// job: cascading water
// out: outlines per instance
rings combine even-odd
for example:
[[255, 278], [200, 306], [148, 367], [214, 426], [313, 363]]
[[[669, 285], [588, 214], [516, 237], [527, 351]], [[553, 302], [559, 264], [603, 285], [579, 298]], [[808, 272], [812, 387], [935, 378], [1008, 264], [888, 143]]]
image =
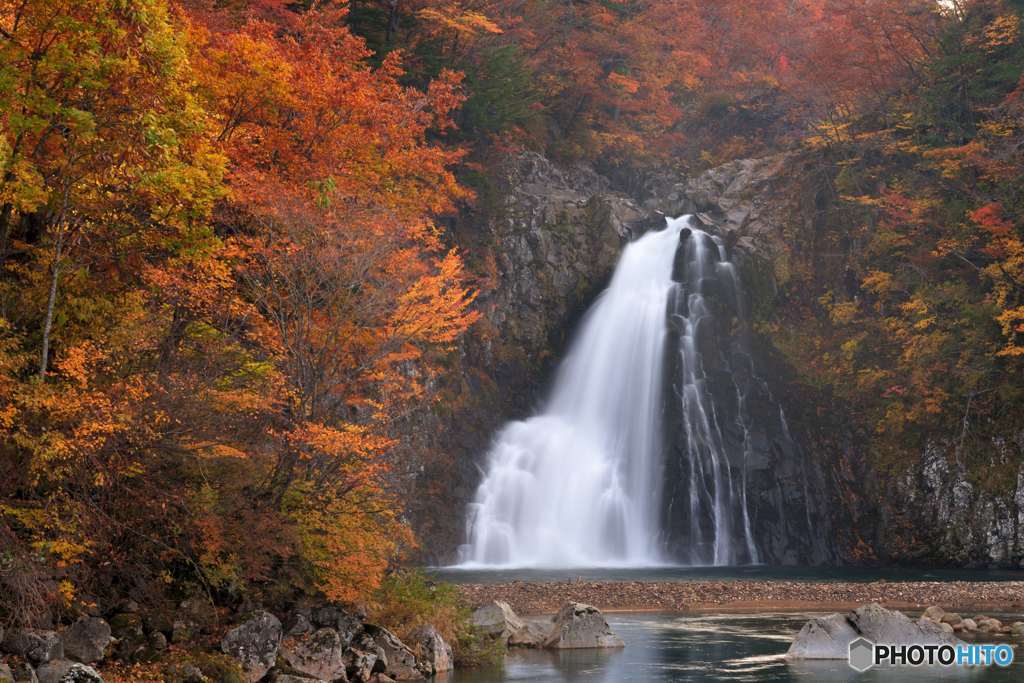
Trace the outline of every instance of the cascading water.
[[[736, 371], [725, 357], [719, 339], [738, 336], [731, 330], [717, 329], [742, 316], [741, 288], [722, 240], [699, 230], [687, 228], [683, 233], [673, 275], [676, 283], [669, 297], [670, 336], [667, 347], [670, 384], [666, 407], [667, 421], [666, 439], [682, 457], [674, 458], [675, 467], [669, 467], [676, 494], [670, 498], [671, 504], [685, 509], [668, 511], [686, 520], [684, 555], [688, 563], [722, 565], [760, 562], [760, 557], [752, 533], [748, 496], [747, 467], [752, 441], [746, 386], [752, 373]], [[715, 399], [725, 391], [735, 392], [728, 401]], [[735, 413], [731, 425], [719, 406]], [[727, 439], [728, 429], [740, 433], [741, 439]]]
[[550, 402], [539, 416], [509, 424], [499, 433], [487, 457], [484, 476], [469, 511], [467, 544], [461, 548], [462, 565], [493, 567], [572, 567], [645, 566], [673, 561], [694, 565], [818, 562], [828, 556], [823, 544], [813, 542], [807, 461], [789, 433], [782, 409], [755, 370], [741, 285], [723, 240], [698, 229], [690, 217], [669, 220], [666, 229], [646, 235], [626, 247], [609, 287], [588, 314], [578, 338], [558, 372]]
[[588, 314], [579, 337], [559, 371], [549, 404], [541, 415], [504, 427], [488, 454], [485, 475], [470, 509], [469, 544], [461, 549], [464, 564], [500, 566], [610, 566], [651, 565], [659, 562], [663, 386], [668, 297], [674, 286], [671, 276], [678, 241], [687, 219], [670, 220], [666, 229], [646, 235], [626, 247], [609, 287]]

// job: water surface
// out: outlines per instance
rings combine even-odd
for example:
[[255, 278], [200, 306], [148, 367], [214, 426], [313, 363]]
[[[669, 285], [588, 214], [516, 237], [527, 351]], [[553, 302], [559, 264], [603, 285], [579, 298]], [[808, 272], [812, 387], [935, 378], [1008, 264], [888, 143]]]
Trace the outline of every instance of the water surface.
[[849, 682], [866, 683], [908, 681], [969, 681], [973, 683], [1007, 683], [1024, 681], [1024, 663], [1018, 662], [1008, 669], [947, 669], [936, 667], [876, 669], [860, 675], [849, 667], [845, 661], [789, 662], [783, 658], [793, 637], [812, 614], [788, 614], [692, 616], [642, 614], [616, 614], [609, 617], [610, 624], [628, 645], [622, 651], [512, 651], [502, 671], [456, 671], [444, 683], [504, 683], [518, 681], [545, 683], [615, 683], [629, 681], [657, 683], [671, 681], [745, 681], [761, 683], [830, 683]]

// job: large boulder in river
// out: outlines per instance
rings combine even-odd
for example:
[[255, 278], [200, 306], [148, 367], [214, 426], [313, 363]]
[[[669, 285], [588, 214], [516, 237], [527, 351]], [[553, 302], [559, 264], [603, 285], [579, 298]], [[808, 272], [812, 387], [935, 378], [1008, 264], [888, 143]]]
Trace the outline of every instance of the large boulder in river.
[[273, 615], [268, 612], [259, 610], [250, 619], [228, 632], [222, 640], [221, 647], [224, 653], [234, 657], [240, 662], [247, 681], [254, 683], [259, 680], [274, 666], [281, 642], [283, 629], [280, 621]]
[[493, 601], [480, 607], [472, 614], [471, 621], [474, 626], [487, 635], [507, 643], [511, 636], [524, 628], [524, 621], [516, 614], [508, 603], [503, 601]]
[[552, 632], [554, 622], [552, 617], [541, 617], [537, 618], [523, 618], [525, 626], [516, 631], [509, 639], [507, 644], [511, 647], [538, 648], [543, 647], [544, 642]]
[[109, 624], [101, 618], [84, 616], [80, 618], [61, 634], [65, 656], [70, 659], [87, 664], [97, 662], [104, 658], [106, 650], [112, 640], [112, 630]]
[[922, 619], [915, 622], [900, 612], [886, 609], [876, 604], [870, 604], [845, 614], [837, 614], [812, 619], [805, 624], [795, 639], [786, 655], [792, 659], [847, 659], [850, 643], [860, 636], [877, 643], [908, 645], [918, 644], [927, 645], [958, 644], [962, 642], [931, 619]]
[[625, 646], [624, 642], [612, 631], [603, 614], [596, 608], [587, 604], [569, 602], [555, 616], [552, 630], [543, 643], [543, 647], [551, 649], [579, 649], [620, 648]]

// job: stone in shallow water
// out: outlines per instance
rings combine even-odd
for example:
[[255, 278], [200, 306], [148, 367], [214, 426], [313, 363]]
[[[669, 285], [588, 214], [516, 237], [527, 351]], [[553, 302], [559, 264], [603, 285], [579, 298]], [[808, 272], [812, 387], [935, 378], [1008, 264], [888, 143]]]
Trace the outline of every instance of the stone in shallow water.
[[553, 619], [550, 617], [542, 617], [540, 618], [530, 618], [524, 619], [524, 626], [513, 634], [509, 639], [508, 644], [511, 647], [538, 648], [542, 647], [545, 640], [551, 634], [553, 626]]
[[844, 615], [838, 613], [808, 621], [796, 637], [786, 656], [792, 659], [847, 659], [849, 644], [859, 636], [877, 643], [909, 645], [914, 644], [930, 645], [957, 644], [962, 642], [938, 623], [926, 618], [914, 622], [900, 612], [888, 610], [874, 603], [857, 609]]
[[580, 603], [567, 603], [555, 617], [551, 632], [542, 645], [550, 649], [584, 649], [621, 648], [626, 645], [611, 629], [602, 613], [595, 607]]
[[524, 626], [523, 620], [519, 618], [508, 603], [503, 601], [494, 601], [477, 609], [472, 616], [472, 624], [489, 636], [500, 639], [506, 643], [513, 634], [520, 631]]

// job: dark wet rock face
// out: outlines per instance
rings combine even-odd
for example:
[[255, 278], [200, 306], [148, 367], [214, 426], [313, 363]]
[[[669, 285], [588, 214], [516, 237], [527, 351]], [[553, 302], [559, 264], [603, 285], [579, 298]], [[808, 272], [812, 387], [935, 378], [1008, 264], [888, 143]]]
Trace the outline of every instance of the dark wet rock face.
[[692, 219], [693, 228], [683, 230], [677, 250], [669, 308], [669, 334], [666, 343], [665, 426], [664, 441], [666, 449], [663, 500], [663, 526], [670, 558], [692, 564], [823, 564], [834, 557], [822, 513], [826, 497], [821, 474], [790, 433], [783, 406], [774, 398], [769, 380], [758, 367], [756, 341], [751, 337], [741, 274], [725, 238], [700, 228], [714, 229]]

